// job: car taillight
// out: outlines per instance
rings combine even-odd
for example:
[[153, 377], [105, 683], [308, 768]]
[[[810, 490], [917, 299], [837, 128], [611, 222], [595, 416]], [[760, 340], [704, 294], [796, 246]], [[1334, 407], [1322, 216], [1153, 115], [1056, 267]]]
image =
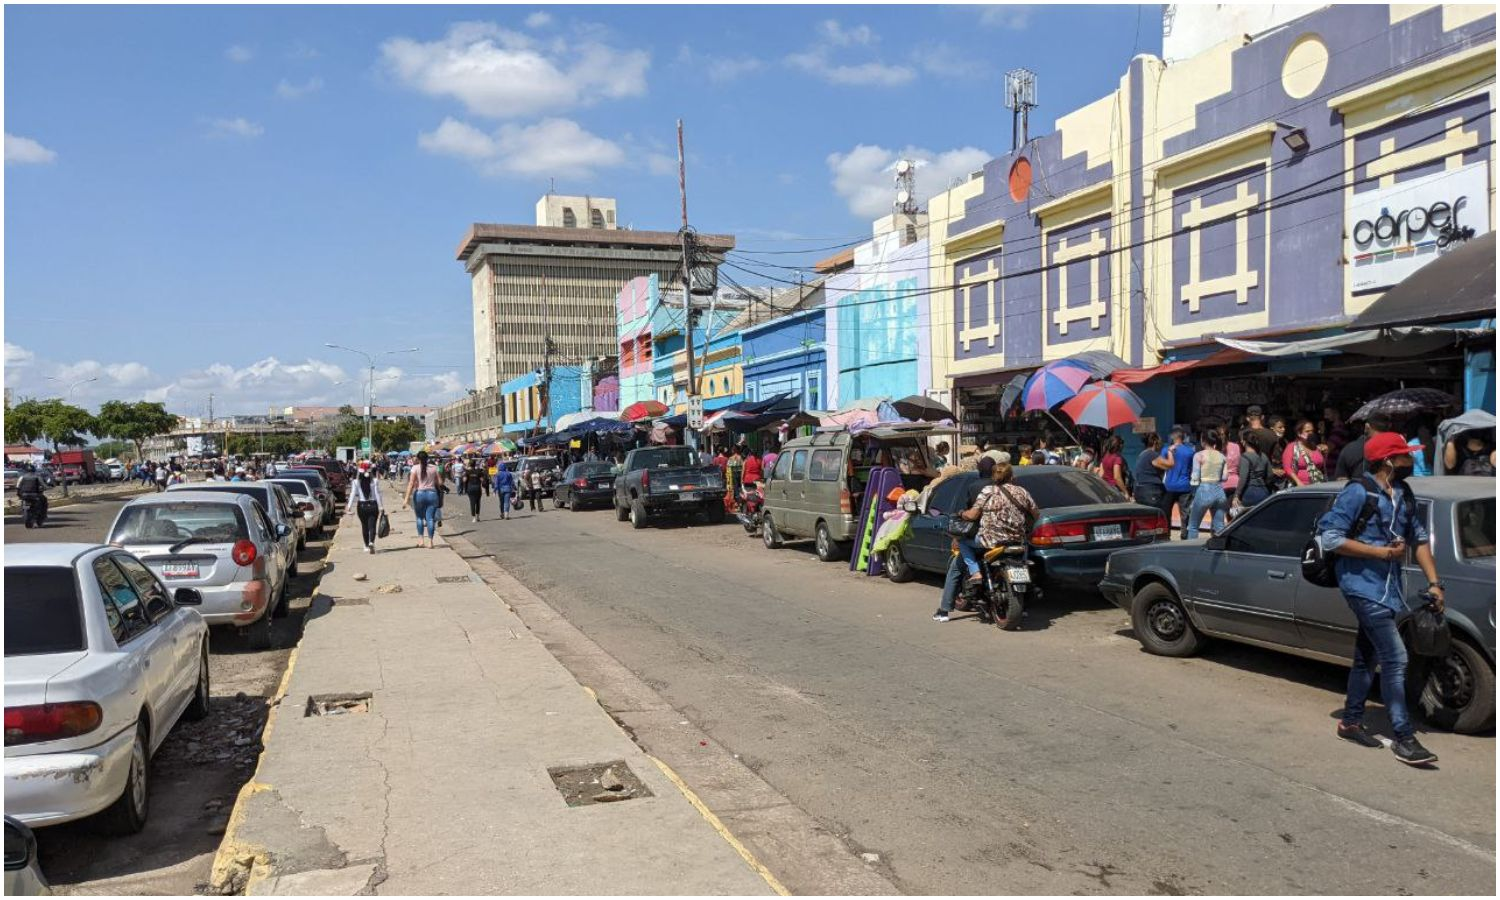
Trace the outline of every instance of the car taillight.
[[649, 469], [643, 469], [641, 477], [641, 486], [642, 490], [648, 490], [650, 483]]
[[1158, 537], [1168, 535], [1169, 526], [1165, 515], [1159, 512], [1153, 515], [1138, 517], [1131, 520], [1131, 538]]
[[1030, 541], [1033, 546], [1042, 547], [1087, 542], [1087, 524], [1082, 522], [1065, 522], [1063, 523], [1050, 523], [1038, 525], [1032, 532]]
[[257, 550], [255, 544], [249, 540], [240, 540], [235, 543], [231, 551], [231, 558], [238, 566], [247, 566], [253, 563], [257, 556]]
[[575, 487], [582, 488], [586, 488], [588, 485], [587, 479], [583, 478], [577, 478], [573, 483]]
[[5, 746], [70, 738], [89, 733], [99, 727], [102, 722], [102, 709], [96, 702], [72, 702], [65, 703], [10, 707], [5, 708]]
[[846, 514], [851, 514], [854, 512], [852, 508], [852, 495], [848, 488], [845, 487], [840, 490], [839, 498], [840, 512]]

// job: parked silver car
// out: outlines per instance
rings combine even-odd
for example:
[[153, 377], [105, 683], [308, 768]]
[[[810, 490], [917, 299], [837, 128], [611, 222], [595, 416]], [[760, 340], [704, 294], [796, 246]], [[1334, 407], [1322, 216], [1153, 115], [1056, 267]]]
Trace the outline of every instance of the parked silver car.
[[[1131, 614], [1135, 634], [1149, 652], [1172, 657], [1196, 654], [1205, 637], [1219, 637], [1350, 666], [1358, 624], [1338, 589], [1315, 586], [1301, 577], [1301, 552], [1315, 525], [1344, 482], [1315, 485], [1277, 493], [1235, 520], [1221, 535], [1204, 540], [1163, 543], [1117, 551], [1109, 559], [1100, 589], [1110, 600]], [[1431, 723], [1465, 733], [1488, 730], [1495, 721], [1495, 507], [1495, 482], [1492, 478], [1445, 476], [1409, 480], [1432, 538], [1431, 547], [1445, 590], [1447, 617], [1454, 638], [1450, 655], [1439, 660], [1412, 655], [1407, 680], [1411, 704]], [[1411, 553], [1406, 562], [1406, 584], [1421, 586], [1426, 582]]]
[[168, 492], [193, 491], [226, 492], [247, 495], [257, 502], [274, 525], [287, 525], [291, 532], [289, 536], [279, 539], [284, 551], [283, 560], [289, 577], [296, 577], [298, 573], [298, 552], [305, 547], [305, 534], [307, 527], [302, 515], [285, 488], [268, 481], [246, 481], [242, 482], [212, 482], [175, 485], [168, 488]]
[[300, 512], [306, 533], [316, 538], [323, 536], [325, 515], [323, 500], [318, 497], [310, 483], [303, 479], [278, 477], [267, 479], [270, 483], [276, 484], [286, 490], [292, 502]]
[[264, 649], [271, 645], [271, 618], [287, 614], [287, 568], [283, 560], [285, 540], [291, 533], [290, 525], [274, 525], [256, 500], [243, 494], [212, 491], [171, 491], [135, 499], [122, 508], [110, 531], [109, 543], [129, 549], [171, 588], [190, 587], [202, 594], [201, 614], [210, 625], [234, 625], [245, 631], [253, 647]]

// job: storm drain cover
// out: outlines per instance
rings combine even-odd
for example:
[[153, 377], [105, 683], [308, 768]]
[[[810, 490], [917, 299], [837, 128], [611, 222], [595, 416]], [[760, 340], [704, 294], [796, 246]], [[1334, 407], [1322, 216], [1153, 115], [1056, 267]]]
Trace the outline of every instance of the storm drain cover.
[[474, 581], [473, 577], [469, 575], [451, 575], [449, 576], [435, 576], [437, 583], [464, 583]]
[[335, 716], [368, 713], [372, 702], [372, 694], [368, 692], [312, 695], [308, 697], [304, 717], [317, 716]]
[[587, 806], [602, 803], [618, 802], [653, 795], [647, 786], [641, 782], [622, 760], [585, 766], [548, 768], [548, 773], [569, 807]]

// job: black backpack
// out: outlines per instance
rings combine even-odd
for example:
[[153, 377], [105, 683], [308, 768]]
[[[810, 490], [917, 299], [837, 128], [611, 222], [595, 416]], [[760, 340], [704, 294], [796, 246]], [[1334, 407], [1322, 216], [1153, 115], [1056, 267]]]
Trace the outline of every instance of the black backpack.
[[[1336, 587], [1338, 582], [1334, 566], [1335, 554], [1325, 551], [1320, 540], [1318, 523], [1323, 518], [1320, 514], [1303, 549], [1301, 560], [1302, 575], [1305, 580], [1320, 587]], [[1364, 502], [1360, 513], [1345, 536], [1356, 539], [1368, 523], [1378, 512], [1378, 487], [1367, 484], [1362, 479], [1351, 481], [1342, 489], [1346, 491], [1357, 485], [1365, 492]], [[1397, 486], [1403, 495], [1402, 503], [1414, 507], [1415, 501], [1410, 486], [1403, 482]], [[1337, 499], [1336, 495], [1323, 510], [1325, 515]]]

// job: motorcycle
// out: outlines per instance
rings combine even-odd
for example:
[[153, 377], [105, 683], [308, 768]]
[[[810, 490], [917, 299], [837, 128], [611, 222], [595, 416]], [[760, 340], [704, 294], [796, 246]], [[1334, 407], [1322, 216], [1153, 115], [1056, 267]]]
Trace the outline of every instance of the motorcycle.
[[982, 622], [992, 622], [1003, 630], [1014, 631], [1021, 628], [1027, 604], [1039, 601], [1042, 593], [1033, 576], [1035, 565], [1030, 559], [1028, 546], [1022, 545], [1006, 545], [986, 550], [981, 562], [981, 580], [968, 582], [955, 599], [955, 608], [959, 610], [977, 610]]
[[47, 516], [48, 506], [45, 495], [21, 496], [23, 524], [26, 528], [43, 527]]
[[748, 534], [754, 535], [759, 534], [761, 529], [765, 499], [763, 492], [758, 485], [751, 485], [745, 487], [736, 516]]

